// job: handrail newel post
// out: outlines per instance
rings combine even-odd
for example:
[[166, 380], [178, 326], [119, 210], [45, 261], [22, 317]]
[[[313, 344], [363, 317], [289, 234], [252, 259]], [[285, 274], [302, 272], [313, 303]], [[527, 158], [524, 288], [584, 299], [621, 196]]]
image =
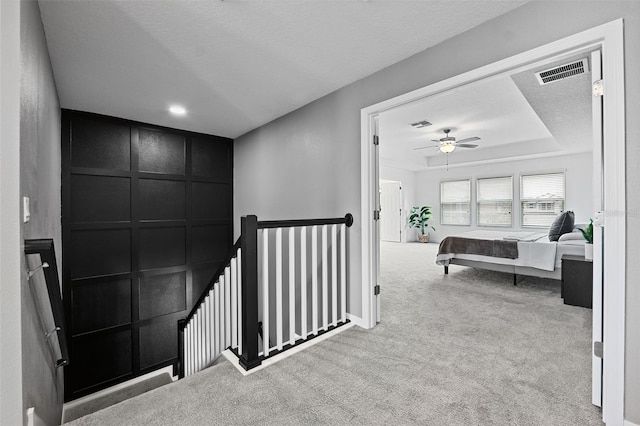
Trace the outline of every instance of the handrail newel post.
[[261, 360], [258, 355], [258, 337], [259, 333], [258, 314], [258, 256], [257, 235], [258, 225], [257, 216], [253, 215], [249, 215], [241, 218], [242, 281], [242, 298], [241, 302], [242, 310], [242, 351], [239, 362], [242, 367], [249, 370], [261, 364]]
[[184, 335], [184, 331], [186, 324], [186, 320], [181, 318], [178, 322], [178, 364], [177, 368], [178, 378], [181, 379], [185, 377], [185, 364], [184, 366], [185, 360]]

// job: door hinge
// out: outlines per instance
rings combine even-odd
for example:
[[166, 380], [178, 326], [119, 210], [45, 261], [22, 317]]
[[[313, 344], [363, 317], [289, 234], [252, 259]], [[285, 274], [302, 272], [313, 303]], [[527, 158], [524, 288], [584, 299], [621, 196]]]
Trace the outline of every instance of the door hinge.
[[594, 342], [593, 347], [593, 352], [595, 356], [599, 358], [603, 358], [603, 343], [601, 342]]
[[376, 285], [375, 287], [374, 285], [374, 295], [379, 295], [380, 293], [380, 285]]
[[376, 221], [380, 219], [380, 212], [379, 210], [375, 210], [373, 215], [374, 220], [376, 220]]
[[605, 217], [604, 212], [600, 211], [598, 211], [594, 213], [593, 226], [600, 227], [604, 227], [605, 225]]
[[373, 135], [373, 144], [377, 146], [378, 144], [379, 146], [379, 136], [377, 135]]
[[594, 97], [603, 96], [604, 94], [604, 83], [602, 79], [595, 81], [592, 86], [592, 93]]

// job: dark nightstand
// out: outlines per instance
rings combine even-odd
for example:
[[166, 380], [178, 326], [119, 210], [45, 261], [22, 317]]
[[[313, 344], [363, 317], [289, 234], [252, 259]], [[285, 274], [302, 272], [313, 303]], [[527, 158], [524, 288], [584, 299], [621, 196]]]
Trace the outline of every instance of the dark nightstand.
[[588, 308], [592, 308], [593, 264], [591, 260], [586, 260], [583, 256], [569, 255], [562, 255], [562, 271], [561, 294], [565, 304]]

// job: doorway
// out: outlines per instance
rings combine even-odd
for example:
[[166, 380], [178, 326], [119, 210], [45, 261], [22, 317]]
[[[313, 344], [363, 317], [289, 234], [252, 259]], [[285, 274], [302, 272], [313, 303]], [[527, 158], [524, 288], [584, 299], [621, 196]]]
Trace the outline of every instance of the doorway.
[[[369, 144], [376, 129], [375, 123], [379, 114], [412, 101], [434, 95], [484, 79], [492, 79], [521, 68], [536, 66], [559, 56], [568, 56], [580, 51], [601, 49], [606, 53], [602, 59], [603, 77], [607, 79], [607, 93], [603, 100], [603, 110], [604, 116], [602, 130], [604, 151], [603, 156], [603, 192], [608, 195], [603, 206], [607, 229], [603, 236], [604, 258], [604, 269], [602, 280], [608, 284], [603, 289], [604, 306], [604, 351], [607, 355], [603, 362], [603, 421], [608, 422], [621, 421], [624, 409], [624, 339], [625, 241], [619, 235], [625, 235], [624, 215], [618, 214], [625, 210], [625, 193], [624, 80], [622, 42], [622, 20], [618, 20], [515, 56], [369, 107], [362, 110], [362, 191], [363, 195], [362, 238], [363, 247], [370, 247], [363, 255], [363, 281], [377, 285], [378, 259], [372, 256], [380, 241], [372, 237], [373, 219], [368, 213], [377, 209], [377, 185], [368, 178], [372, 175], [377, 175], [377, 162], [367, 161], [378, 157], [378, 144]], [[371, 299], [363, 301], [363, 317], [372, 327], [380, 313], [376, 312], [375, 293], [371, 290]]]

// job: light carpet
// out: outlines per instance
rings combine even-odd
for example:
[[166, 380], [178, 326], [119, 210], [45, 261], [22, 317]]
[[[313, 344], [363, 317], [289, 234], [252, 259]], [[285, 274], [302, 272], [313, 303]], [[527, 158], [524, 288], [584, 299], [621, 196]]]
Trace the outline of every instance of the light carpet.
[[318, 424], [521, 425], [602, 425], [600, 410], [590, 403], [590, 348], [591, 310], [563, 304], [559, 294], [559, 281], [525, 278], [514, 288], [511, 275], [452, 266], [447, 277], [435, 263], [436, 244], [404, 244], [382, 243], [382, 322], [371, 331], [355, 327], [254, 374], [244, 377], [226, 362], [180, 381], [146, 393], [77, 420], [72, 425], [194, 425], [239, 424], [284, 425]]

